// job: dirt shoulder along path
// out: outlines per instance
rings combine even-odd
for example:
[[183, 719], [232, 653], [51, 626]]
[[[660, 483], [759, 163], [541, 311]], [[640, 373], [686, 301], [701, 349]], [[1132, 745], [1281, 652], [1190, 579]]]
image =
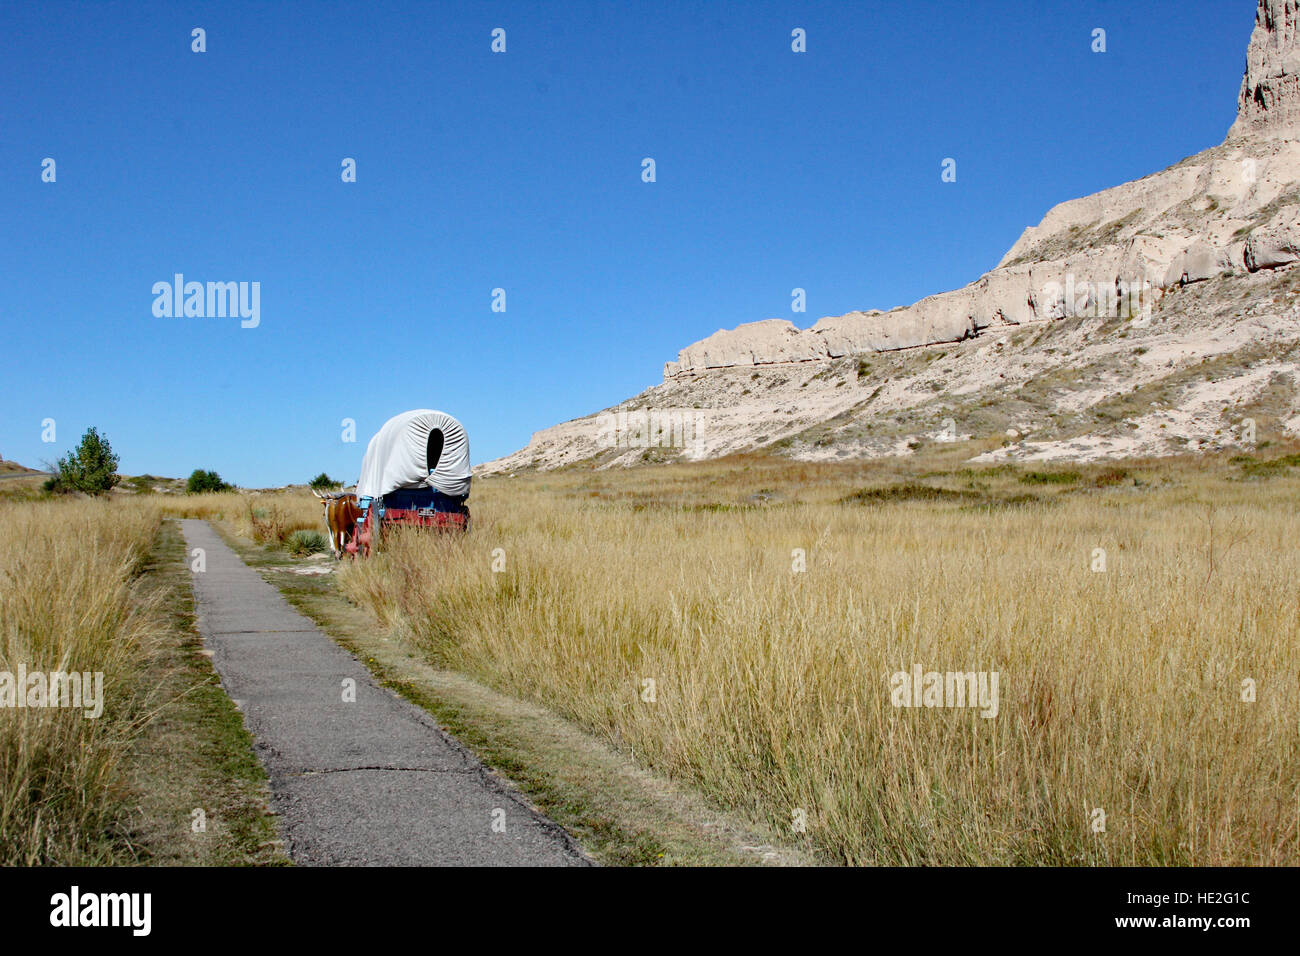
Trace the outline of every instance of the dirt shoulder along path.
[[279, 592], [237, 556], [205, 521], [182, 520], [181, 527], [189, 549], [202, 548], [204, 569], [192, 574], [200, 630], [227, 692], [239, 704], [268, 776], [288, 855], [297, 863], [332, 865], [583, 865], [589, 861], [565, 830], [536, 812], [455, 740], [445, 734], [423, 710], [377, 684], [367, 669], [288, 604]]

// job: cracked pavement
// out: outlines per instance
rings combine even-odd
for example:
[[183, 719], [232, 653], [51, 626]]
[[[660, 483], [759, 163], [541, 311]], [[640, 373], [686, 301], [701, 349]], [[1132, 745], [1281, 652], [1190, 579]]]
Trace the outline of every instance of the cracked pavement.
[[[377, 684], [367, 668], [288, 604], [279, 591], [239, 558], [205, 521], [188, 519], [180, 522], [190, 556], [195, 548], [204, 549], [205, 571], [191, 573], [200, 631], [227, 693], [239, 707], [270, 779], [273, 803], [288, 853], [296, 863], [310, 865], [583, 865], [590, 862], [566, 831], [531, 808], [519, 793], [493, 774], [420, 708]], [[345, 702], [344, 681], [355, 681], [355, 702]]]

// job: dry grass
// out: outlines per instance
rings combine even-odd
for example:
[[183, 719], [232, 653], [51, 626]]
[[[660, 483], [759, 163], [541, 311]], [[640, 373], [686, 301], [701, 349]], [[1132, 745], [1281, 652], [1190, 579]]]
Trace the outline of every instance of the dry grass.
[[282, 547], [295, 531], [324, 529], [322, 509], [318, 500], [305, 491], [238, 492], [231, 491], [182, 496], [166, 499], [160, 506], [166, 516], [225, 521], [239, 535], [262, 544]]
[[102, 672], [105, 703], [101, 717], [89, 719], [72, 707], [0, 708], [0, 861], [9, 864], [81, 864], [105, 862], [114, 852], [118, 767], [153, 703], [138, 677], [148, 653], [153, 617], [149, 602], [137, 600], [133, 584], [152, 546], [161, 519], [158, 510], [147, 505], [81, 501], [0, 504], [0, 635], [0, 670], [16, 675], [21, 664], [27, 671]]
[[[177, 528], [161, 528], [165, 514], [214, 518], [242, 502], [239, 496], [198, 496], [174, 499], [153, 495], [102, 500], [66, 497], [38, 502], [0, 501], [0, 661], [0, 672], [99, 671], [104, 681], [103, 713], [91, 720], [72, 707], [0, 708], [0, 865], [114, 865], [150, 863], [221, 865], [282, 862], [271, 819], [265, 815], [265, 781], [239, 714], [219, 686], [193, 624], [185, 548]], [[210, 810], [209, 831], [197, 837], [190, 831], [190, 813], [196, 804]]]
[[[1246, 482], [1239, 467], [1208, 462], [1083, 469], [1078, 481], [1022, 483], [1013, 468], [900, 475], [883, 466], [808, 465], [737, 459], [714, 464], [486, 480], [475, 483], [475, 532], [464, 538], [409, 534], [392, 540], [386, 553], [341, 572], [343, 592], [404, 630], [436, 665], [460, 670], [504, 692], [540, 702], [607, 738], [648, 766], [694, 783], [720, 804], [753, 814], [833, 861], [854, 864], [1296, 864], [1300, 744], [1296, 734], [1300, 557], [1299, 480], [1287, 474]], [[929, 671], [998, 671], [1001, 711], [989, 720], [970, 710], [892, 707], [889, 676], [916, 663]], [[934, 496], [889, 491], [919, 483], [954, 493]], [[791, 832], [796, 809], [807, 813], [807, 835]], [[807, 572], [792, 572], [793, 549], [806, 551]], [[1106, 550], [1107, 571], [1090, 570], [1095, 548]], [[1258, 685], [1254, 704], [1240, 699], [1246, 677]], [[655, 702], [642, 700], [645, 679], [655, 680]], [[1095, 809], [1105, 811], [1105, 833], [1094, 832]], [[504, 552], [505, 571], [492, 571], [497, 548]]]

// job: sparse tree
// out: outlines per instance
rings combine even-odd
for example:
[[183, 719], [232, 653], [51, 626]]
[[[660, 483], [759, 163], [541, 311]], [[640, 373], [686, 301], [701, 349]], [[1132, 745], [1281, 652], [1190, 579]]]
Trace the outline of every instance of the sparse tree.
[[100, 435], [95, 427], [90, 427], [83, 436], [78, 447], [56, 463], [54, 476], [45, 483], [46, 491], [77, 491], [92, 495], [106, 494], [121, 480], [116, 471], [119, 461], [106, 437]]

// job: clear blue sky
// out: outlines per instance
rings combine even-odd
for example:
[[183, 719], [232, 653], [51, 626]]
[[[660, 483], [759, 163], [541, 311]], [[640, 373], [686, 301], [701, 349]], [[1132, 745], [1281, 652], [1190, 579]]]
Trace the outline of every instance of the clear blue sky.
[[[5, 341], [0, 356], [0, 455], [32, 465], [59, 457], [93, 424], [110, 437], [125, 472], [183, 476], [200, 466], [247, 487], [302, 481], [323, 470], [352, 482], [368, 439], [389, 415], [415, 407], [441, 408], [465, 422], [476, 464], [524, 446], [534, 430], [606, 407], [655, 383], [678, 349], [723, 327], [776, 316], [807, 326], [823, 315], [899, 305], [976, 279], [1053, 204], [1151, 173], [1221, 141], [1232, 120], [1256, 4], [1251, 0], [891, 0], [887, 2], [556, 2], [550, 3], [5, 3], [0, 10], [0, 303]], [[189, 280], [261, 282], [261, 326], [244, 330], [236, 318], [154, 318], [152, 286], [179, 271]], [[808, 313], [790, 313], [791, 288], [807, 289]], [[1090, 52], [1092, 28], [1106, 28], [1108, 53]], [[958, 182], [940, 182], [943, 158], [958, 160]], [[342, 158], [357, 159], [357, 183], [340, 181]], [[356, 419], [357, 443], [340, 442], [341, 419]], [[492, 28], [506, 29], [507, 53], [490, 52]], [[191, 28], [206, 29], [207, 53], [191, 52]], [[657, 183], [641, 182], [642, 157], [656, 159]], [[790, 51], [793, 28], [807, 30], [807, 53]], [[507, 312], [491, 312], [491, 290], [505, 288]], [[57, 421], [57, 443], [41, 443], [44, 418]], [[43, 158], [55, 158], [57, 182], [41, 182]]]

